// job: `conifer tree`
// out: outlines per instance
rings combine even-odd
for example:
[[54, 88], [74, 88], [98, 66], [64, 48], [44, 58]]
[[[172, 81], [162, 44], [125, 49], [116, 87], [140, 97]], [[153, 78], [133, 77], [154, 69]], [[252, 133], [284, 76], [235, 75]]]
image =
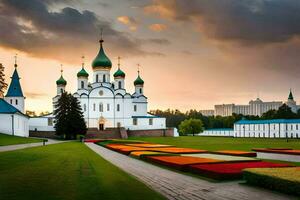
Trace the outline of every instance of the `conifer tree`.
[[4, 67], [0, 62], [0, 98], [3, 98], [4, 97], [4, 93], [7, 87], [7, 85], [5, 81]]
[[65, 139], [76, 139], [77, 134], [82, 134], [83, 136], [86, 132], [86, 126], [80, 104], [78, 100], [70, 94], [66, 93], [63, 93], [56, 104], [55, 107], [54, 113], [56, 121], [55, 125], [56, 133], [57, 135], [61, 136], [65, 136]]

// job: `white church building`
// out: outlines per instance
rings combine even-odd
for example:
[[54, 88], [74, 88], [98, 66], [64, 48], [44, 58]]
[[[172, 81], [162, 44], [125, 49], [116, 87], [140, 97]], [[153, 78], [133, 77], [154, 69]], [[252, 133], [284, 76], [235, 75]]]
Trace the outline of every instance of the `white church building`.
[[11, 82], [8, 90], [4, 98], [0, 98], [0, 133], [17, 136], [28, 137], [29, 135], [29, 116], [24, 114], [25, 98], [23, 94], [17, 69], [17, 65], [15, 62], [15, 69], [11, 78]]
[[[125, 86], [127, 85], [126, 74], [121, 70], [119, 61], [117, 71], [111, 76], [112, 61], [107, 56], [104, 51], [103, 44], [104, 41], [101, 38], [99, 51], [92, 63], [92, 67], [93, 71], [91, 75], [87, 72], [83, 63], [80, 70], [77, 74], [77, 91], [73, 94], [79, 101], [81, 105], [86, 123], [88, 128], [91, 129], [105, 130], [108, 128], [120, 128], [120, 127], [131, 130], [149, 130], [166, 129], [166, 119], [149, 114], [148, 113], [148, 100], [144, 93], [144, 82], [140, 75], [139, 71], [136, 79], [133, 83], [136, 90], [132, 94], [127, 91]], [[30, 119], [30, 130], [35, 131], [54, 131], [54, 117], [51, 113], [50, 115]], [[57, 94], [53, 99], [53, 103], [54, 109], [56, 104], [62, 93], [66, 91], [67, 82], [61, 73], [61, 77], [56, 81], [57, 89]]]

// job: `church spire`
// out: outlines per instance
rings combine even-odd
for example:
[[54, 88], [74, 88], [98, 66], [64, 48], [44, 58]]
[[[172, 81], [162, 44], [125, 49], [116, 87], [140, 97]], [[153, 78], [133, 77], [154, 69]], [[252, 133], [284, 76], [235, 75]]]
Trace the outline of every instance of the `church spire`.
[[15, 58], [15, 63], [14, 65], [15, 69], [11, 78], [11, 82], [7, 93], [6, 96], [7, 97], [24, 97], [23, 94], [20, 82], [20, 78], [18, 74], [17, 67], [17, 53], [14, 58]]
[[60, 73], [61, 71], [61, 76], [60, 77], [56, 82], [57, 85], [61, 85], [66, 86], [67, 85], [67, 81], [63, 78], [63, 66], [61, 63], [61, 69]]
[[290, 94], [289, 92], [288, 100], [294, 100], [291, 88], [290, 90]]

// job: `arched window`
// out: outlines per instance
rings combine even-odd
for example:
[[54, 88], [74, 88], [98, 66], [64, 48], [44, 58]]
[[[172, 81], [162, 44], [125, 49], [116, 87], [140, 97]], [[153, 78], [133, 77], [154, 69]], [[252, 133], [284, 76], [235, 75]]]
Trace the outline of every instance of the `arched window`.
[[122, 82], [120, 80], [118, 83], [118, 88], [121, 89], [122, 87]]
[[13, 104], [13, 100], [11, 98], [10, 100], [10, 104]]
[[18, 99], [16, 99], [15, 102], [16, 105], [18, 105]]
[[110, 104], [107, 104], [107, 111], [110, 111]]
[[84, 111], [85, 113], [86, 110], [86, 104], [83, 105]]
[[96, 82], [99, 82], [99, 78], [97, 73], [96, 78]]
[[103, 104], [101, 102], [99, 106], [99, 111], [102, 112], [103, 112]]
[[84, 89], [84, 81], [81, 81], [81, 88]]
[[117, 104], [117, 111], [120, 111], [120, 104]]
[[96, 104], [94, 102], [93, 107], [93, 111], [97, 110], [96, 109]]
[[103, 78], [103, 82], [106, 82], [106, 75], [104, 73]]
[[137, 105], [134, 105], [134, 112], [138, 111], [137, 110]]
[[140, 92], [142, 95], [142, 88], [140, 88]]

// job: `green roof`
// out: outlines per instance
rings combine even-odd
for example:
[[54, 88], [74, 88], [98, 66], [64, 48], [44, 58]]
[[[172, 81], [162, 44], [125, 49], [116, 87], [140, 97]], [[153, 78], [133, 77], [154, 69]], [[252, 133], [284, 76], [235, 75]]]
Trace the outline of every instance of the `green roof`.
[[125, 73], [119, 68], [118, 69], [114, 74], [114, 77], [123, 77], [124, 78], [125, 77]]
[[62, 74], [61, 76], [56, 82], [57, 85], [66, 85], [67, 83], [67, 81], [63, 78]]
[[107, 68], [111, 68], [112, 66], [111, 60], [107, 57], [104, 51], [102, 43], [103, 43], [103, 40], [100, 40], [100, 49], [98, 54], [94, 60], [93, 59], [92, 66], [93, 68], [102, 67]]
[[77, 74], [77, 77], [88, 77], [89, 75], [83, 67], [82, 68]]
[[144, 83], [144, 82], [139, 75], [138, 75], [137, 79], [134, 81], [134, 85], [143, 85]]

